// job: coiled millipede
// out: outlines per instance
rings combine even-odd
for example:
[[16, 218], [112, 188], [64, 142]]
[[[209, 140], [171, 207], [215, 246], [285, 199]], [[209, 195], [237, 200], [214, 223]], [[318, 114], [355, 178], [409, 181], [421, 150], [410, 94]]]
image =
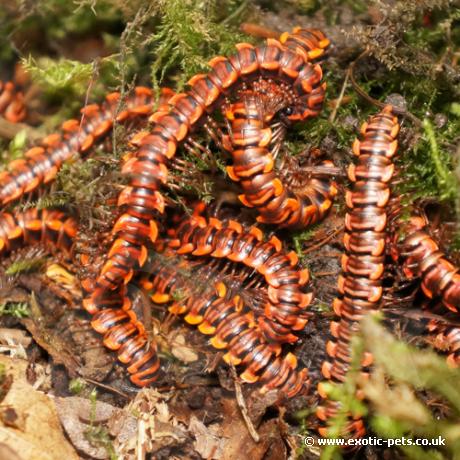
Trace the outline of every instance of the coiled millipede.
[[223, 222], [212, 217], [209, 221], [200, 216], [194, 216], [180, 223], [176, 229], [170, 231], [171, 240], [168, 244], [171, 248], [175, 248], [178, 254], [189, 254], [202, 257], [206, 256], [219, 259], [225, 259], [240, 264], [254, 270], [257, 274], [262, 275], [268, 287], [267, 292], [268, 301], [264, 307], [264, 315], [258, 319], [258, 324], [268, 342], [293, 343], [299, 338], [293, 332], [303, 330], [310, 315], [306, 310], [312, 298], [312, 293], [308, 286], [309, 276], [308, 270], [299, 268], [297, 255], [293, 252], [286, 253], [282, 251], [282, 242], [274, 236], [267, 241], [263, 241], [263, 232], [255, 226], [246, 231], [237, 221]]
[[268, 125], [274, 115], [284, 109], [288, 117], [291, 94], [278, 85], [265, 85], [257, 85], [256, 90], [244, 92], [237, 103], [232, 104], [225, 113], [231, 125], [231, 133], [224, 139], [233, 157], [233, 165], [227, 167], [230, 178], [239, 183], [244, 193], [238, 197], [245, 206], [258, 209], [259, 215], [256, 219], [262, 223], [277, 224], [281, 227], [291, 227], [304, 228], [323, 219], [332, 204], [332, 200], [337, 192], [335, 185], [327, 171], [336, 169], [331, 161], [323, 160], [318, 166], [323, 169], [322, 175], [314, 175], [295, 188], [287, 186], [287, 178], [281, 180], [274, 167], [274, 159], [268, 148], [272, 138], [272, 132]]

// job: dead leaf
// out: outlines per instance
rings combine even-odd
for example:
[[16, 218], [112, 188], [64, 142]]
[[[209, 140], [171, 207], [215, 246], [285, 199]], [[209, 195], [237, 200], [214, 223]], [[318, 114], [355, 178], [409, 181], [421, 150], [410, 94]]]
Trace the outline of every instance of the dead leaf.
[[172, 341], [172, 345], [171, 352], [176, 358], [183, 362], [187, 363], [194, 362], [198, 360], [198, 355], [193, 349], [193, 348], [186, 344], [185, 337], [181, 334], [177, 334]]
[[17, 346], [19, 345], [26, 349], [30, 344], [32, 340], [30, 336], [23, 330], [14, 328], [0, 328], [0, 343], [6, 345], [13, 346]]
[[7, 444], [1, 443], [0, 444], [0, 460], [22, 460], [22, 458], [12, 449]]
[[223, 448], [223, 455], [217, 460], [239, 460], [243, 458], [247, 458], [253, 460], [278, 460], [286, 458], [286, 450], [276, 418], [265, 422], [260, 426], [256, 428], [260, 438], [258, 443], [254, 442], [248, 431], [245, 423], [236, 402], [232, 399], [222, 399], [224, 419], [222, 425], [222, 437], [225, 441]]
[[[2, 407], [12, 408], [18, 416], [17, 424], [18, 428], [12, 428], [5, 426], [0, 426], [0, 446], [6, 446], [14, 452], [20, 452], [23, 459], [46, 460], [79, 460], [79, 456], [65, 438], [53, 402], [43, 393], [35, 391], [27, 381], [25, 376], [28, 363], [24, 360], [10, 358], [6, 356], [0, 355], [0, 363], [5, 366], [6, 374], [13, 375], [13, 382], [2, 403]], [[13, 454], [8, 460], [14, 459]]]
[[90, 400], [79, 397], [70, 397], [68, 398], [56, 398], [55, 401], [59, 416], [65, 430], [75, 448], [80, 452], [85, 454], [95, 459], [103, 460], [109, 457], [106, 446], [101, 444], [91, 443], [88, 438], [91, 429], [99, 429], [102, 424], [110, 419], [115, 414], [122, 412], [123, 410], [101, 401], [96, 401], [93, 408]]
[[222, 458], [225, 441], [221, 438], [221, 426], [214, 424], [207, 427], [195, 417], [193, 415], [190, 420], [189, 429], [190, 432], [196, 439], [193, 444], [196, 451], [201, 455], [203, 459], [210, 460], [218, 460]]
[[54, 363], [59, 364], [63, 364], [71, 376], [74, 377], [78, 375], [77, 370], [80, 365], [78, 357], [77, 359], [68, 348], [68, 343], [63, 340], [62, 338], [57, 335], [52, 335], [47, 331], [37, 322], [31, 319], [24, 319], [23, 324], [31, 334], [33, 338], [41, 348], [42, 347], [53, 359]]

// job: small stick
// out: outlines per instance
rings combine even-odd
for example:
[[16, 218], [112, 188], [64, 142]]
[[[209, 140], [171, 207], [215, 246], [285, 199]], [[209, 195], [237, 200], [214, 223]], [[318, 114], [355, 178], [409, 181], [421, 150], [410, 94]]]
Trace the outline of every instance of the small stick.
[[89, 383], [99, 387], [103, 388], [120, 396], [127, 400], [131, 399], [127, 394], [113, 387], [99, 382], [90, 378], [80, 376], [83, 380]]
[[315, 273], [315, 277], [322, 277], [336, 275], [337, 273], [337, 271], [326, 271], [322, 272], [319, 272]]
[[331, 234], [324, 238], [318, 243], [306, 249], [303, 255], [305, 255], [321, 247], [332, 239], [343, 230], [344, 227], [345, 226], [341, 225], [332, 232]]
[[240, 383], [238, 381], [238, 377], [234, 366], [230, 363], [230, 369], [233, 380], [234, 380], [236, 397], [237, 402], [246, 425], [251, 436], [256, 443], [260, 442], [260, 437], [257, 432], [249, 416], [246, 404], [243, 396]]
[[[349, 78], [351, 83], [355, 90], [359, 95], [370, 103], [380, 108], [383, 108], [388, 105], [369, 96], [359, 85], [356, 81], [354, 77], [354, 70], [357, 63], [363, 58], [369, 55], [369, 51], [366, 50], [359, 55], [352, 63], [349, 68]], [[404, 109], [396, 106], [392, 106], [394, 113], [408, 118], [412, 121], [418, 126], [421, 126], [422, 124], [421, 120], [411, 113]]]
[[336, 117], [338, 109], [340, 106], [344, 97], [344, 95], [346, 88], [348, 84], [348, 80], [350, 75], [350, 68], [348, 68], [340, 93], [337, 99], [332, 112], [329, 118], [329, 122], [333, 123]]
[[253, 23], [245, 23], [240, 24], [240, 30], [244, 33], [255, 37], [266, 38], [273, 38], [277, 39], [280, 37], [281, 33], [272, 29], [267, 28]]

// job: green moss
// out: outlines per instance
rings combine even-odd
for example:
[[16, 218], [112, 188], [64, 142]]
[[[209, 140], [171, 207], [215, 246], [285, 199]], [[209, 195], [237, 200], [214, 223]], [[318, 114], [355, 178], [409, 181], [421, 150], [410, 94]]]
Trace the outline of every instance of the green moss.
[[24, 302], [4, 302], [0, 304], [0, 316], [7, 315], [12, 316], [18, 318], [24, 318], [29, 316], [30, 312], [28, 304]]
[[27, 138], [27, 134], [26, 130], [20, 130], [15, 136], [9, 143], [8, 150], [5, 155], [7, 158], [5, 162], [6, 163], [12, 160], [17, 159], [22, 157], [26, 146]]
[[76, 378], [69, 381], [69, 391], [74, 394], [77, 395], [81, 394], [85, 389], [87, 387], [87, 383], [82, 379], [80, 378]]
[[[207, 69], [207, 61], [215, 55], [226, 54], [233, 51], [233, 45], [241, 41], [242, 36], [231, 27], [231, 22], [239, 18], [231, 14], [237, 10], [239, 15], [243, 14], [244, 9], [239, 9], [241, 2], [197, 2], [190, 0], [160, 0], [158, 4], [158, 13], [161, 18], [161, 22], [156, 32], [151, 38], [154, 48], [154, 58], [151, 68], [152, 81], [156, 88], [164, 81], [166, 74], [180, 70], [175, 86], [180, 90], [191, 76]], [[231, 21], [221, 24], [219, 22], [231, 16]]]
[[115, 451], [115, 449], [107, 427], [100, 425], [96, 424], [96, 416], [97, 394], [96, 390], [92, 390], [90, 397], [91, 407], [89, 425], [88, 429], [85, 430], [84, 434], [86, 438], [93, 446], [97, 447], [101, 447], [105, 449], [108, 457], [111, 460], [116, 460], [119, 458]]
[[49, 91], [55, 91], [59, 92], [63, 90], [71, 91], [78, 95], [83, 95], [93, 72], [93, 68], [92, 64], [84, 64], [80, 62], [66, 59], [61, 59], [57, 61], [44, 57], [37, 60], [31, 57], [22, 61], [22, 63], [26, 71], [30, 73], [31, 77]]
[[12, 276], [17, 275], [21, 273], [25, 273], [37, 271], [41, 269], [45, 263], [45, 259], [41, 257], [31, 258], [19, 260], [12, 263], [5, 271], [5, 275]]

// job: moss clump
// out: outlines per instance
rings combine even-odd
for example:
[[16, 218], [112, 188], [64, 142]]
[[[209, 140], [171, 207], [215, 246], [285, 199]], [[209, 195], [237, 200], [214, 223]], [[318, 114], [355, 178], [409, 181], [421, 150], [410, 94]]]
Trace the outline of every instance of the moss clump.
[[156, 33], [151, 36], [150, 40], [154, 46], [154, 58], [151, 68], [152, 79], [155, 87], [159, 86], [169, 73], [178, 74], [176, 85], [177, 89], [181, 90], [188, 79], [193, 75], [204, 71], [207, 67], [207, 61], [215, 55], [226, 54], [233, 51], [233, 46], [242, 40], [242, 35], [231, 28], [231, 22], [236, 20], [244, 11], [245, 3], [232, 1], [218, 2], [195, 2], [191, 0], [159, 0], [158, 5], [158, 11], [161, 21]]

